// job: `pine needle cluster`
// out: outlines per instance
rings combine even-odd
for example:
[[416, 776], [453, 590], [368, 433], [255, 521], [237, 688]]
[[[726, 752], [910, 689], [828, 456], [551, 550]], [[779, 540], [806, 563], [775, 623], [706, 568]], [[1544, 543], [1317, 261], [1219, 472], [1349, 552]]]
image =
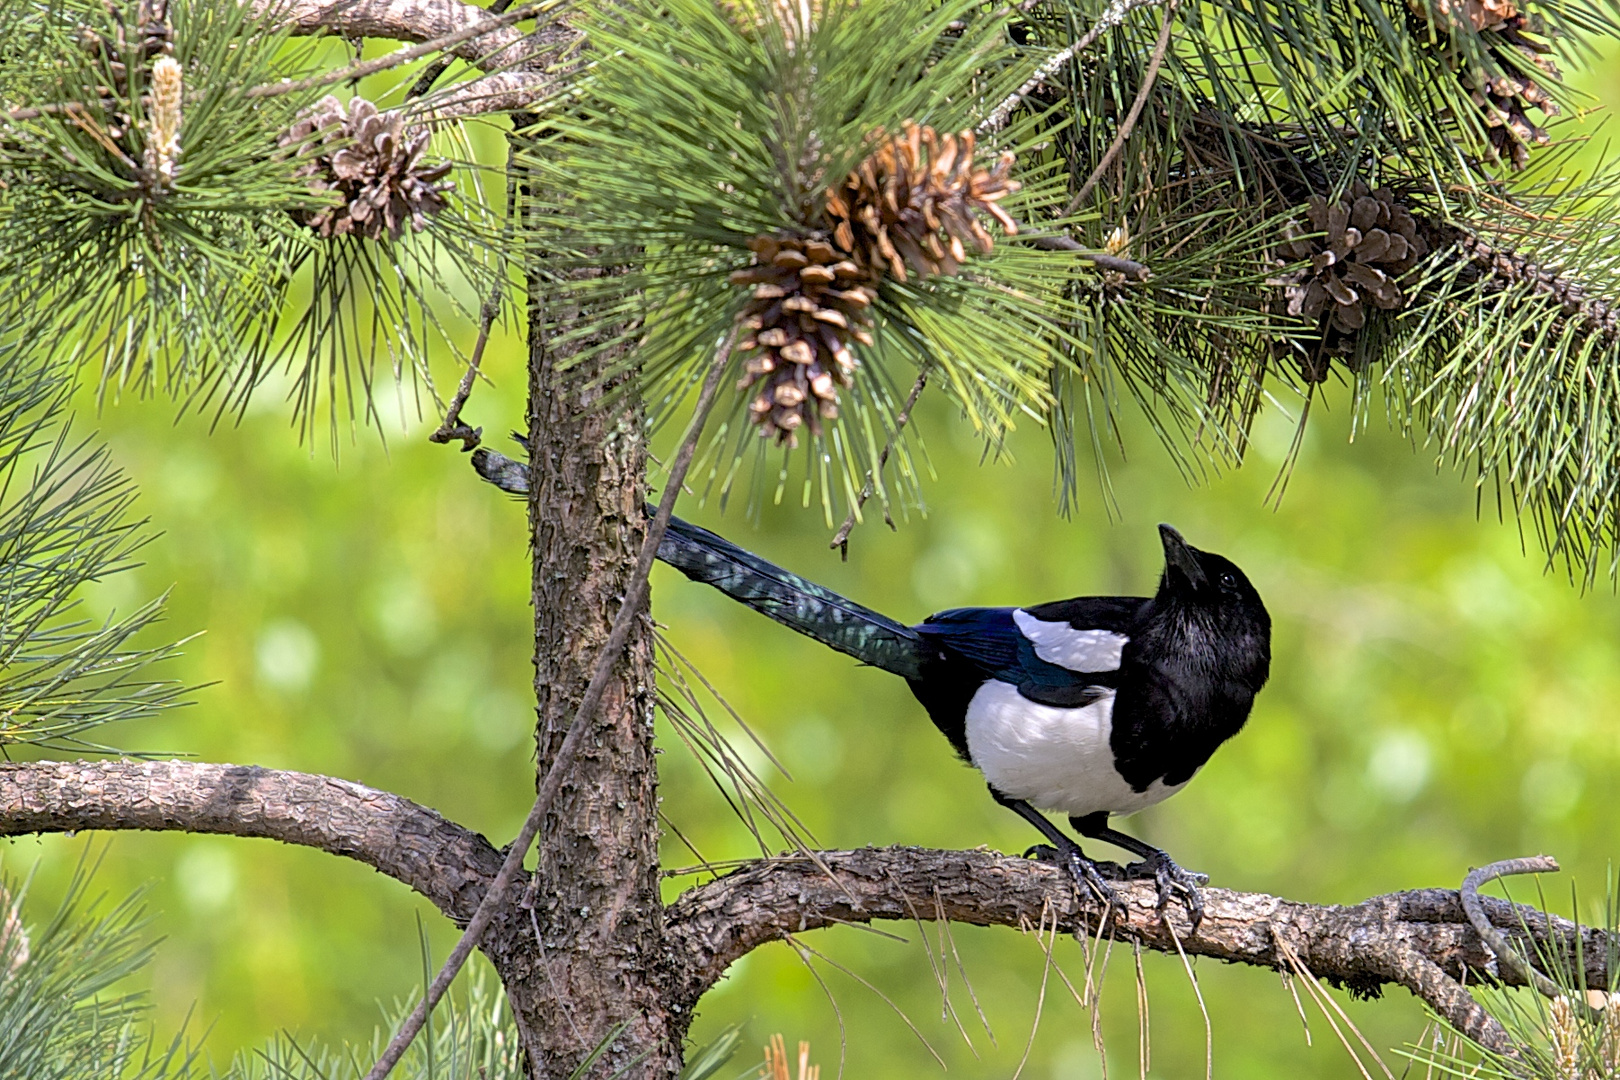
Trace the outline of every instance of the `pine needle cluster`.
[[[1589, 575], [1616, 568], [1616, 399], [1597, 374], [1620, 362], [1607, 304], [1620, 293], [1611, 258], [1617, 188], [1612, 169], [1581, 179], [1569, 120], [1581, 103], [1554, 72], [1587, 58], [1595, 41], [1620, 35], [1620, 12], [1602, 0], [1476, 6], [1415, 1], [1396, 9], [1354, 3], [1165, 5], [1142, 9], [1055, 74], [1030, 105], [1069, 181], [1074, 212], [1093, 211], [1072, 232], [1083, 247], [1105, 244], [1112, 232], [1129, 235], [1127, 255], [1156, 271], [1152, 281], [1126, 283], [1088, 298], [1091, 378], [1070, 384], [1057, 412], [1060, 478], [1066, 491], [1077, 487], [1073, 425], [1089, 426], [1094, 446], [1109, 442], [1121, 400], [1143, 406], [1188, 472], [1242, 460], [1252, 419], [1267, 402], [1296, 402], [1302, 424], [1323, 380], [1350, 386], [1356, 424], [1377, 407], [1445, 462], [1475, 472], [1481, 487], [1537, 524], [1548, 550]], [[1095, 5], [1072, 0], [1029, 11], [1017, 34], [1034, 49], [1060, 49], [1099, 17]], [[1503, 120], [1474, 99], [1483, 85], [1540, 109], [1536, 130], [1504, 143]], [[1368, 246], [1350, 218], [1362, 196], [1384, 201], [1407, 254], [1395, 260], [1381, 235]], [[1173, 289], [1159, 269], [1168, 259], [1185, 268]], [[1333, 206], [1344, 206], [1346, 230], [1334, 236]], [[1332, 251], [1354, 231], [1356, 250]]]
[[[71, 356], [97, 364], [104, 389], [161, 390], [177, 397], [237, 409], [275, 370], [289, 368], [295, 406], [307, 425], [324, 406], [335, 426], [345, 404], [351, 421], [369, 410], [379, 357], [397, 380], [429, 375], [428, 350], [459, 339], [441, 320], [470, 323], [469, 285], [486, 293], [499, 260], [487, 251], [495, 235], [476, 195], [469, 209], [445, 177], [457, 163], [431, 147], [433, 129], [357, 98], [377, 129], [309, 123], [325, 85], [298, 81], [313, 70], [314, 47], [293, 43], [273, 8], [228, 0], [63, 0], [48, 5], [12, 4], [0, 88], [0, 334], [38, 354]], [[318, 133], [326, 156], [348, 164], [346, 178], [315, 176], [305, 145]], [[381, 194], [375, 217], [385, 228], [321, 229], [311, 222], [365, 219]], [[317, 302], [298, 303], [296, 289], [311, 282]]]
[[21, 744], [73, 752], [109, 750], [89, 735], [110, 723], [149, 716], [176, 704], [184, 688], [154, 674], [154, 666], [176, 655], [179, 645], [142, 642], [163, 613], [161, 598], [99, 622], [84, 615], [81, 598], [82, 587], [128, 569], [148, 537], [130, 513], [136, 490], [109, 461], [105, 448], [70, 433], [66, 404], [71, 382], [61, 368], [40, 368], [0, 345], [0, 587], [7, 599], [0, 637], [0, 755]]
[[[716, 350], [732, 348], [736, 393], [703, 452], [710, 489], [818, 503], [830, 522], [871, 488], [881, 504], [919, 499], [920, 457], [900, 415], [911, 385], [948, 397], [994, 454], [1015, 424], [1046, 426], [1053, 438], [1060, 505], [1073, 506], [1090, 458], [1102, 488], [1122, 409], [1142, 411], [1188, 476], [1242, 461], [1254, 416], [1270, 402], [1300, 411], [1343, 383], [1359, 424], [1377, 409], [1537, 527], [1549, 551], [1588, 575], [1620, 572], [1620, 400], [1606, 374], [1620, 367], [1620, 282], [1612, 262], [1620, 172], [1577, 168], [1579, 100], [1560, 77], [1620, 31], [1614, 0], [1328, 0], [1307, 6], [1281, 0], [1054, 0], [1006, 6], [894, 0], [641, 0], [571, 17], [580, 44], [520, 133], [503, 183], [485, 188], [474, 171], [445, 172], [446, 159], [470, 159], [453, 127], [425, 137], [411, 105], [320, 103], [322, 79], [265, 97], [263, 86], [302, 73], [311, 55], [232, 0], [59, 0], [19, 6], [0, 52], [0, 337], [24, 347], [91, 358], [108, 386], [156, 385], [233, 409], [278, 380], [306, 426], [371, 420], [382, 385], [412, 379], [433, 398], [432, 357], [456, 356], [477, 311], [506, 286], [505, 236], [522, 239], [545, 339], [645, 405], [653, 425], [677, 413]], [[371, 131], [371, 148], [328, 145], [338, 128]]]
[[301, 236], [287, 211], [321, 202], [270, 149], [299, 106], [293, 98], [249, 99], [246, 90], [273, 77], [287, 36], [246, 7], [222, 0], [183, 0], [161, 8], [140, 0], [110, 5], [101, 0], [69, 0], [36, 8], [12, 30], [16, 49], [32, 57], [6, 94], [12, 117], [0, 122], [0, 281], [7, 283], [6, 311], [37, 350], [77, 351], [101, 362], [103, 378], [116, 385], [160, 380], [171, 391], [183, 391], [248, 348], [265, 312], [275, 310]]
[[[841, 259], [873, 295], [850, 300], [862, 316], [826, 307], [828, 349], [771, 355], [754, 377], [821, 365], [828, 382], [767, 381], [767, 399], [744, 392], [708, 447], [711, 480], [727, 494], [749, 460], [762, 464], [770, 442], [752, 431], [804, 442], [805, 497], [816, 491], [827, 516], [854, 494], [896, 432], [895, 416], [905, 388], [922, 367], [934, 372], [972, 425], [994, 441], [1021, 416], [1039, 417], [1050, 400], [1051, 373], [1072, 341], [1069, 286], [1085, 264], [1012, 241], [1002, 218], [1057, 223], [1058, 176], [1039, 167], [1007, 176], [1023, 145], [1015, 129], [973, 147], [982, 104], [1014, 90], [1028, 71], [1016, 63], [1004, 16], [985, 18], [971, 2], [919, 5], [890, 0], [791, 5], [745, 18], [705, 0], [629, 5], [587, 22], [591, 67], [577, 99], [543, 117], [522, 163], [534, 178], [524, 224], [554, 309], [586, 313], [552, 328], [560, 342], [593, 342], [578, 359], [635, 346], [627, 360], [656, 423], [678, 404], [728, 337], [746, 356], [793, 346], [793, 327], [776, 346], [763, 310], [756, 313], [758, 252], [827, 248], [829, 273]], [[934, 221], [901, 228], [901, 203], [913, 205], [914, 182], [881, 157], [926, 132], [940, 154], [951, 139], [951, 167], [985, 185], [978, 211], [935, 200]], [[851, 216], [863, 168], [890, 201], [889, 222]], [[760, 323], [731, 338], [738, 316]], [[916, 172], [925, 198], [930, 172]]]

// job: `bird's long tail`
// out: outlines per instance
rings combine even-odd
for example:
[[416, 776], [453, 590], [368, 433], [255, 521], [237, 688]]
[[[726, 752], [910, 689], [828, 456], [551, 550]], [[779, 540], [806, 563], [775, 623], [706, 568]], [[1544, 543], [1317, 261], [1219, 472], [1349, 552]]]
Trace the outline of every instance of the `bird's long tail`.
[[714, 533], [673, 517], [658, 551], [658, 558], [695, 580], [712, 586], [739, 602], [796, 631], [863, 662], [909, 679], [918, 677], [926, 650], [918, 632], [773, 564], [733, 544]]
[[[910, 679], [918, 678], [928, 652], [918, 632], [766, 561], [711, 532], [677, 518], [672, 518], [657, 557], [692, 579], [713, 586], [725, 594], [777, 622], [870, 665]], [[480, 446], [471, 455], [473, 467], [486, 480], [514, 496], [529, 494], [529, 464]], [[656, 512], [649, 506], [649, 518]]]

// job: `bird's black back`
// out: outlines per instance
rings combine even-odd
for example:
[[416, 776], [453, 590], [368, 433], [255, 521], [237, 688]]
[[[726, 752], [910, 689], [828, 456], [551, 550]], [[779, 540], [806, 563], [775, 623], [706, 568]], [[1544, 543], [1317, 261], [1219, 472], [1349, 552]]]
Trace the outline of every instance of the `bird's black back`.
[[[1081, 674], [1040, 659], [1015, 624], [1012, 608], [960, 608], [937, 613], [911, 628], [919, 634], [928, 650], [920, 677], [908, 680], [913, 693], [961, 757], [968, 759], [964, 717], [969, 703], [986, 681], [995, 679], [1015, 685], [1030, 700], [1063, 708], [1085, 704], [1092, 687], [1114, 687], [1118, 676], [1112, 671]], [[1042, 621], [1067, 622], [1078, 628], [1109, 631], [1129, 635], [1148, 599], [1140, 597], [1094, 596], [1045, 603], [1022, 609]]]

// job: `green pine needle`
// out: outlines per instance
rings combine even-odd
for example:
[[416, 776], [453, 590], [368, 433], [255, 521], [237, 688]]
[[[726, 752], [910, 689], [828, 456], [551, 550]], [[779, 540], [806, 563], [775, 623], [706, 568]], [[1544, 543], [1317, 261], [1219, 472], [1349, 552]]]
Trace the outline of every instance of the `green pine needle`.
[[[927, 6], [892, 0], [826, 3], [808, 28], [696, 0], [671, 4], [633, 4], [583, 22], [591, 65], [579, 99], [543, 117], [523, 164], [537, 182], [524, 222], [557, 319], [551, 334], [579, 362], [599, 356], [624, 355], [611, 374], [637, 370], [636, 388], [657, 424], [687, 399], [708, 358], [728, 335], [747, 294], [726, 276], [751, 262], [747, 242], [763, 234], [820, 234], [827, 189], [871, 152], [876, 132], [897, 132], [908, 119], [949, 132], [970, 129], [1032, 70], [1009, 41], [1004, 16], [988, 16], [966, 0]], [[850, 503], [887, 443], [898, 438], [893, 414], [919, 367], [930, 367], [976, 429], [994, 443], [1019, 421], [1043, 423], [1051, 407], [1049, 372], [1065, 358], [1078, 308], [1068, 297], [1074, 280], [1096, 275], [1071, 254], [1031, 249], [1002, 236], [989, 256], [972, 256], [959, 278], [903, 283], [887, 278], [877, 296], [874, 346], [858, 348], [857, 388], [843, 395], [840, 419], [808, 442], [801, 499], [818, 497], [828, 523]], [[1019, 175], [1025, 190], [1003, 204], [1016, 219], [1061, 231], [1062, 178], [1017, 139], [1027, 124], [994, 149], [1029, 150], [1036, 168]], [[741, 396], [702, 461], [726, 498], [745, 457], [768, 449], [746, 437]], [[905, 477], [909, 450], [893, 457]]]

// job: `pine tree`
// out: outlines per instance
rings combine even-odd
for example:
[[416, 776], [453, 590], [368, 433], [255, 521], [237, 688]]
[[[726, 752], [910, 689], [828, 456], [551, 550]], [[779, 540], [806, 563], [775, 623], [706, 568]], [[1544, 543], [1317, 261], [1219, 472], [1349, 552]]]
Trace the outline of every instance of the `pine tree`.
[[[682, 707], [659, 687], [654, 637], [640, 616], [650, 555], [687, 474], [718, 497], [782, 498], [792, 475], [838, 544], [871, 512], [920, 499], [918, 445], [907, 420], [920, 394], [944, 395], [992, 453], [1018, 423], [1050, 430], [1062, 509], [1082, 498], [1081, 446], [1100, 470], [1124, 409], [1140, 411], [1189, 474], [1239, 465], [1260, 410], [1344, 388], [1359, 424], [1381, 403], [1391, 422], [1534, 526], [1548, 555], [1587, 580], [1620, 573], [1620, 294], [1611, 255], [1620, 191], [1612, 163], [1581, 155], [1578, 97], [1561, 79], [1620, 28], [1611, 0], [1325, 0], [1317, 4], [1163, 0], [709, 0], [411, 5], [382, 0], [0, 0], [0, 469], [45, 461], [0, 513], [17, 611], [0, 628], [11, 741], [90, 752], [97, 727], [170, 704], [177, 690], [140, 673], [166, 653], [128, 646], [156, 609], [102, 629], [62, 621], [75, 585], [128, 558], [127, 493], [99, 452], [61, 435], [64, 386], [80, 371], [111, 393], [158, 391], [226, 417], [284, 372], [303, 438], [373, 422], [380, 384], [398, 380], [445, 416], [436, 439], [476, 447], [482, 433], [462, 420], [492, 324], [524, 312], [530, 348], [526, 470], [533, 552], [539, 802], [510, 854], [392, 795], [395, 820], [444, 831], [473, 884], [448, 884], [441, 864], [319, 833], [273, 813], [300, 774], [265, 778], [263, 824], [224, 823], [364, 857], [430, 896], [496, 964], [531, 1076], [564, 1077], [588, 1060], [654, 1077], [678, 1073], [692, 1007], [732, 954], [697, 935], [699, 899], [660, 904], [652, 709]], [[335, 64], [320, 34], [419, 43], [369, 60]], [[137, 815], [76, 818], [60, 806], [6, 828], [155, 827]], [[677, 457], [649, 470], [647, 437], [662, 424], [684, 431]], [[500, 124], [505, 153], [482, 161], [465, 125]], [[8, 775], [49, 803], [53, 774], [43, 765]], [[544, 889], [516, 884], [536, 833]], [[142, 767], [184, 821], [184, 786]], [[663, 487], [659, 517], [638, 514], [652, 483]], [[564, 1023], [554, 1005], [560, 979], [576, 1002]], [[529, 915], [550, 956], [541, 968]]]

